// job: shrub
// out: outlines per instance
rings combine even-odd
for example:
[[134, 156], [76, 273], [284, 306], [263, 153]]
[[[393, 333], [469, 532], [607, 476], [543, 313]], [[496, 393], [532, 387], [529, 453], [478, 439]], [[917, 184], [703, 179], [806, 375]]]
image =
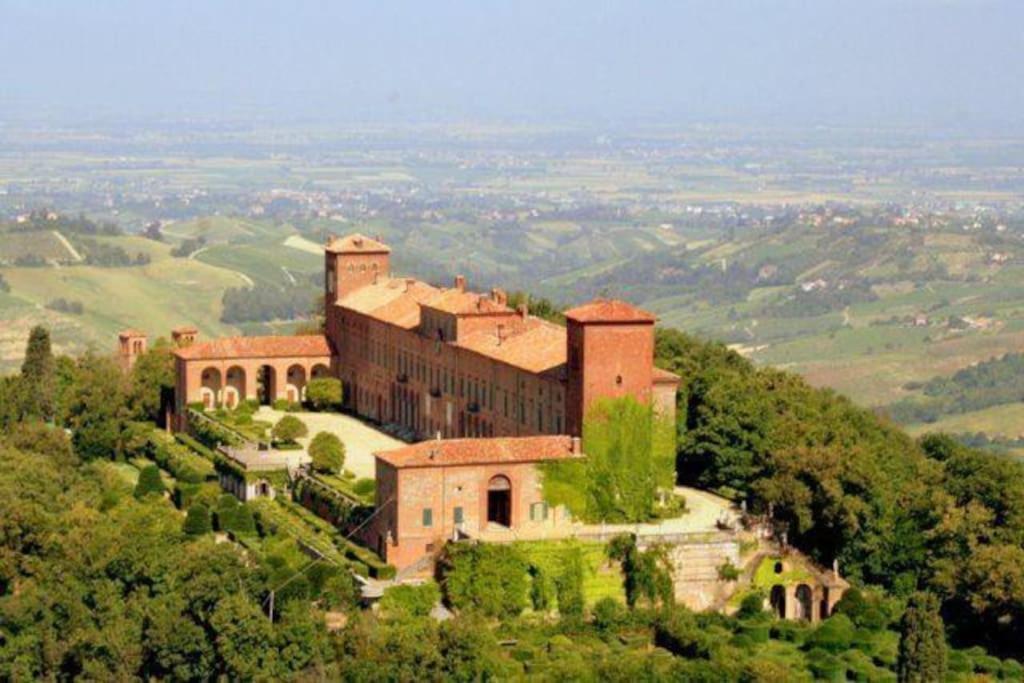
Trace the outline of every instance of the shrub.
[[855, 634], [855, 628], [850, 618], [843, 614], [836, 614], [823, 622], [811, 635], [808, 640], [808, 645], [813, 648], [818, 648], [831, 652], [839, 652], [849, 648]]
[[722, 581], [735, 581], [739, 579], [741, 573], [739, 569], [728, 560], [717, 568], [718, 578]]
[[301, 404], [282, 398], [280, 399], [276, 399], [273, 403], [273, 408], [278, 411], [289, 412], [297, 412], [301, 410]]
[[541, 567], [535, 565], [530, 567], [531, 582], [530, 593], [530, 598], [533, 609], [538, 612], [545, 611], [550, 607], [552, 598], [552, 589], [551, 582], [547, 574]]
[[1024, 676], [1024, 667], [1021, 663], [1014, 659], [1007, 659], [1003, 661], [1001, 672], [1002, 679], [1020, 681]]
[[365, 498], [372, 497], [376, 490], [376, 483], [374, 479], [366, 478], [362, 478], [353, 483], [352, 490], [358, 495]]
[[344, 464], [345, 456], [345, 444], [335, 435], [328, 432], [318, 432], [311, 441], [308, 452], [312, 460], [313, 467], [316, 471], [335, 474], [341, 470]]
[[217, 530], [222, 531], [227, 531], [231, 522], [230, 518], [234, 511], [240, 504], [237, 498], [230, 494], [224, 493], [218, 499], [214, 511], [214, 520]]
[[560, 559], [560, 573], [555, 579], [555, 589], [560, 615], [568, 617], [582, 617], [585, 606], [585, 598], [583, 589], [584, 567], [582, 553], [579, 548], [570, 548], [562, 552]]
[[604, 597], [597, 602], [593, 608], [593, 619], [595, 627], [603, 631], [609, 631], [614, 629], [620, 625], [626, 616], [625, 611], [622, 605], [614, 599], [610, 597]]
[[134, 493], [135, 498], [141, 499], [150, 494], [162, 494], [166, 491], [159, 468], [155, 465], [148, 465], [140, 471], [139, 478]]
[[405, 584], [396, 585], [385, 590], [384, 594], [380, 601], [380, 608], [386, 615], [420, 617], [427, 617], [440, 598], [440, 591], [435, 583], [429, 582], [418, 586]]
[[755, 590], [746, 594], [741, 601], [737, 614], [738, 618], [743, 618], [761, 614], [764, 610], [764, 605], [765, 597], [763, 591]]
[[807, 654], [808, 664], [810, 669], [816, 680], [825, 681], [835, 681], [840, 682], [846, 680], [845, 676], [846, 666], [842, 661], [832, 654], [822, 649], [815, 649]]
[[317, 378], [310, 381], [306, 388], [306, 400], [313, 409], [318, 411], [339, 410], [343, 400], [343, 393], [341, 381], [336, 378]]
[[527, 606], [528, 594], [528, 565], [521, 551], [510, 545], [473, 544], [463, 543], [446, 546], [445, 554], [440, 563], [441, 582], [447, 602], [457, 609], [474, 610], [491, 617], [512, 617], [518, 615]]
[[300, 420], [294, 416], [290, 415], [285, 415], [273, 426], [272, 435], [276, 442], [291, 444], [295, 443], [298, 438], [306, 436], [308, 432], [306, 425]]
[[709, 659], [718, 646], [715, 637], [706, 630], [699, 626], [693, 613], [682, 607], [675, 607], [664, 614], [659, 618], [655, 626], [655, 643], [678, 656], [687, 659], [700, 658]]
[[755, 618], [741, 622], [739, 634], [748, 636], [753, 643], [764, 643], [768, 642], [770, 634], [770, 624], [762, 619]]
[[188, 509], [187, 515], [183, 525], [183, 530], [186, 535], [194, 537], [203, 535], [211, 532], [212, 528], [210, 512], [206, 505], [200, 504], [195, 504]]

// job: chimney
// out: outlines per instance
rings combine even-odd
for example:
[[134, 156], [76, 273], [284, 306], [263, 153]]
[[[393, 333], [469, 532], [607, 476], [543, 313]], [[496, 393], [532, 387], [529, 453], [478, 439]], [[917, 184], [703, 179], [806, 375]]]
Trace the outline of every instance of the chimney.
[[407, 277], [405, 280], [405, 287], [403, 291], [408, 292], [415, 282], [415, 278]]
[[520, 317], [524, 320], [528, 317], [528, 305], [525, 303], [520, 303], [517, 307], [517, 311]]
[[571, 437], [571, 451], [573, 455], [582, 455], [581, 441], [580, 437], [576, 436]]
[[328, 233], [326, 237], [326, 246], [330, 246], [332, 242], [336, 239], [336, 235], [332, 233]]
[[352, 241], [354, 246], [361, 248], [363, 244], [363, 240], [362, 236], [358, 235], [357, 235], [355, 236], [354, 236]]
[[454, 281], [454, 288], [461, 292], [464, 292], [466, 288], [466, 278], [462, 275], [456, 275]]
[[498, 304], [503, 306], [507, 304], [507, 294], [503, 289], [499, 288], [493, 288], [491, 291], [491, 297], [494, 302]]
[[505, 324], [497, 324], [497, 337], [498, 345], [501, 345], [505, 338]]

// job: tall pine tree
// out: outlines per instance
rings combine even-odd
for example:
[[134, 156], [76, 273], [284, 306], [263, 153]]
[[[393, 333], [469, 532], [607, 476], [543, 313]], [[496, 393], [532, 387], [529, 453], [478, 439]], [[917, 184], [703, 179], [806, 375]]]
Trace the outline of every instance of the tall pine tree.
[[902, 620], [897, 669], [898, 678], [901, 683], [927, 683], [944, 680], [946, 669], [946, 647], [943, 621], [939, 611], [939, 601], [933, 594], [921, 592], [912, 596]]
[[24, 361], [21, 370], [27, 415], [47, 420], [52, 419], [54, 412], [54, 370], [55, 364], [51, 346], [50, 334], [45, 326], [34, 326], [30, 333]]

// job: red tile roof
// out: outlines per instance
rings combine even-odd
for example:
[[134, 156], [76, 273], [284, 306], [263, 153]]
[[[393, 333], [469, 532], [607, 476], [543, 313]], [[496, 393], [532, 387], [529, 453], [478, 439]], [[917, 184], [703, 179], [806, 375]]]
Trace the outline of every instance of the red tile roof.
[[419, 467], [439, 467], [483, 464], [526, 463], [577, 457], [582, 457], [582, 453], [574, 452], [572, 437], [561, 435], [510, 437], [436, 440], [429, 440], [397, 449], [375, 453], [375, 457], [398, 468]]
[[514, 314], [514, 310], [505, 305], [499, 304], [489, 297], [478, 293], [468, 292], [453, 288], [444, 290], [437, 296], [424, 305], [456, 315], [495, 314]]
[[349, 254], [356, 253], [391, 253], [390, 247], [378, 241], [357, 233], [340, 238], [331, 238], [325, 248], [329, 252]]
[[174, 351], [175, 355], [186, 360], [205, 359], [203, 360], [270, 357], [318, 357], [329, 358], [332, 352], [324, 335], [298, 335], [292, 336], [235, 337], [220, 338], [204, 342], [200, 342]]
[[136, 329], [129, 328], [119, 332], [119, 338], [124, 339], [134, 337], [145, 337], [148, 335], [143, 331]]
[[578, 322], [656, 322], [656, 316], [625, 301], [610, 299], [596, 299], [590, 302], [566, 311], [565, 315], [568, 319]]
[[670, 383], [679, 384], [681, 378], [677, 375], [669, 371], [654, 366], [653, 371], [653, 383]]

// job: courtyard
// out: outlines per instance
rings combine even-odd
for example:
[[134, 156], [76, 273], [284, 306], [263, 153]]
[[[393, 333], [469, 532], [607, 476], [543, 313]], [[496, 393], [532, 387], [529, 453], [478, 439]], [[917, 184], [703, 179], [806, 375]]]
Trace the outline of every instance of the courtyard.
[[276, 410], [262, 405], [253, 419], [275, 423], [286, 415], [293, 415], [302, 421], [308, 428], [308, 435], [298, 440], [306, 448], [311, 440], [318, 432], [329, 432], [339, 437], [346, 446], [345, 468], [351, 471], [359, 478], [375, 478], [374, 452], [397, 448], [406, 445], [401, 441], [376, 429], [372, 426], [351, 416], [337, 413], [313, 412], [288, 412]]

